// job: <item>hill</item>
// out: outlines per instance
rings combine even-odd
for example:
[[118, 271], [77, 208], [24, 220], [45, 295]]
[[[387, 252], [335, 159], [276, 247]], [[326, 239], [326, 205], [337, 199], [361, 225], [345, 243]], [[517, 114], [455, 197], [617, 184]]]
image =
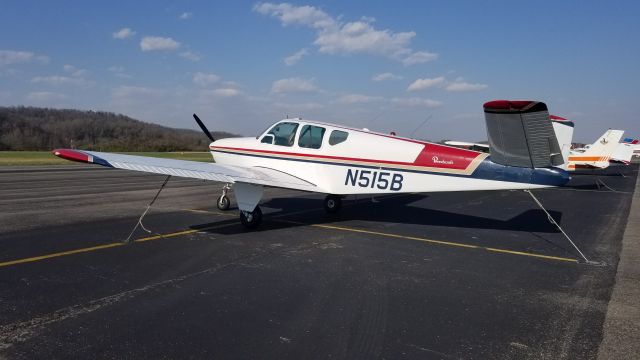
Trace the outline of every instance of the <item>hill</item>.
[[[199, 131], [171, 128], [136, 120], [124, 115], [105, 112], [26, 107], [0, 107], [0, 150], [21, 151], [49, 150], [62, 147], [66, 148], [70, 147], [98, 151], [206, 151], [209, 143], [208, 138]], [[222, 132], [213, 132], [214, 138], [235, 137], [238, 135]]]

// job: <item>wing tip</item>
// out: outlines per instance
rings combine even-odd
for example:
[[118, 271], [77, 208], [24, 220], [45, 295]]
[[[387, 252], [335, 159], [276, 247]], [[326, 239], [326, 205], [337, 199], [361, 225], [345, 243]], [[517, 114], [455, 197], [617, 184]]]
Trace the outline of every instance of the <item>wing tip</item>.
[[86, 163], [90, 163], [90, 156], [83, 152], [75, 150], [69, 149], [52, 149], [52, 154], [56, 156], [64, 159], [73, 161]]

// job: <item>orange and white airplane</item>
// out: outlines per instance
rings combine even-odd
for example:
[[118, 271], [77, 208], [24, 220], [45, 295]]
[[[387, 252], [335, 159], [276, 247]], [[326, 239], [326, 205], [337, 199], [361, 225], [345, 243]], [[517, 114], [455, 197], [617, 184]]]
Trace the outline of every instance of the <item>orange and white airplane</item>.
[[300, 118], [280, 120], [257, 137], [214, 139], [199, 119], [193, 115], [205, 133], [212, 141], [209, 149], [216, 163], [195, 162], [70, 149], [57, 149], [52, 152], [62, 158], [114, 168], [223, 182], [227, 184], [217, 202], [218, 208], [225, 209], [230, 205], [225, 189], [233, 186], [242, 224], [249, 228], [255, 228], [261, 223], [262, 214], [259, 205], [265, 186], [325, 193], [324, 207], [329, 212], [339, 211], [343, 196], [354, 194], [381, 194], [514, 189], [534, 189], [565, 185], [570, 180], [567, 172], [560, 168], [565, 162], [545, 104], [541, 102], [497, 100], [483, 104], [492, 154], [479, 152]]
[[568, 156], [568, 163], [567, 170], [572, 171], [578, 169], [604, 169], [609, 167], [612, 156], [618, 147], [619, 145], [619, 141], [624, 133], [624, 130], [613, 130], [609, 129], [597, 140], [592, 144], [580, 149], [573, 149]]

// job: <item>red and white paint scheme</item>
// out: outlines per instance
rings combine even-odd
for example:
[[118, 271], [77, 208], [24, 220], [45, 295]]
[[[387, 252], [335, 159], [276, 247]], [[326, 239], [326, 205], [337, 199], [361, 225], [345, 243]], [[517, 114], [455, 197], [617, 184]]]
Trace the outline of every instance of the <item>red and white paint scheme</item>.
[[[123, 169], [224, 182], [233, 186], [242, 222], [246, 226], [251, 228], [260, 223], [261, 213], [259, 205], [265, 186], [293, 189], [330, 194], [325, 198], [325, 208], [329, 213], [339, 210], [342, 196], [356, 194], [374, 194], [515, 189], [533, 189], [564, 185], [569, 178], [566, 172], [554, 166], [511, 166], [492, 161], [489, 154], [321, 122], [298, 118], [281, 120], [256, 137], [222, 139], [213, 141], [208, 147], [216, 163], [207, 163], [65, 149], [53, 150], [55, 155], [66, 159]], [[526, 102], [525, 106], [496, 110], [510, 115], [546, 110], [546, 105], [538, 102]], [[218, 208], [225, 209], [229, 204], [225, 190], [218, 200]], [[484, 111], [493, 111], [491, 103], [486, 103]], [[213, 140], [205, 126], [201, 125], [206, 134]]]
[[592, 144], [586, 146], [585, 148], [572, 150], [568, 157], [568, 165], [567, 170], [572, 171], [578, 169], [604, 169], [609, 167], [612, 156], [618, 147], [620, 140], [624, 134], [624, 130], [613, 130], [609, 129], [597, 140]]

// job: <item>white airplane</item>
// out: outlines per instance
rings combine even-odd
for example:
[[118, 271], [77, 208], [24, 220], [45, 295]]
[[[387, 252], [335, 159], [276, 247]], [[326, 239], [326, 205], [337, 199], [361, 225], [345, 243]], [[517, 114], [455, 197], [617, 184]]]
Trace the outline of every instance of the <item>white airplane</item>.
[[613, 130], [609, 129], [597, 140], [592, 144], [585, 147], [586, 148], [572, 150], [568, 157], [568, 163], [567, 170], [572, 171], [579, 169], [604, 169], [609, 166], [612, 155], [618, 146], [620, 140], [624, 132], [623, 130]]
[[328, 213], [340, 210], [342, 197], [353, 194], [379, 195], [383, 194], [516, 189], [534, 189], [565, 185], [570, 180], [567, 172], [557, 167], [564, 163], [554, 131], [548, 119], [549, 115], [546, 105], [542, 102], [497, 100], [483, 104], [492, 151], [491, 156], [485, 153], [298, 118], [280, 120], [257, 137], [214, 139], [194, 113], [194, 118], [212, 142], [209, 147], [216, 163], [207, 163], [58, 148], [52, 152], [57, 156], [70, 160], [129, 170], [224, 182], [228, 185], [218, 199], [218, 207], [225, 210], [230, 205], [225, 191], [232, 184], [242, 224], [249, 228], [255, 228], [261, 223], [262, 214], [259, 205], [265, 186], [293, 189], [328, 194], [323, 203]]

